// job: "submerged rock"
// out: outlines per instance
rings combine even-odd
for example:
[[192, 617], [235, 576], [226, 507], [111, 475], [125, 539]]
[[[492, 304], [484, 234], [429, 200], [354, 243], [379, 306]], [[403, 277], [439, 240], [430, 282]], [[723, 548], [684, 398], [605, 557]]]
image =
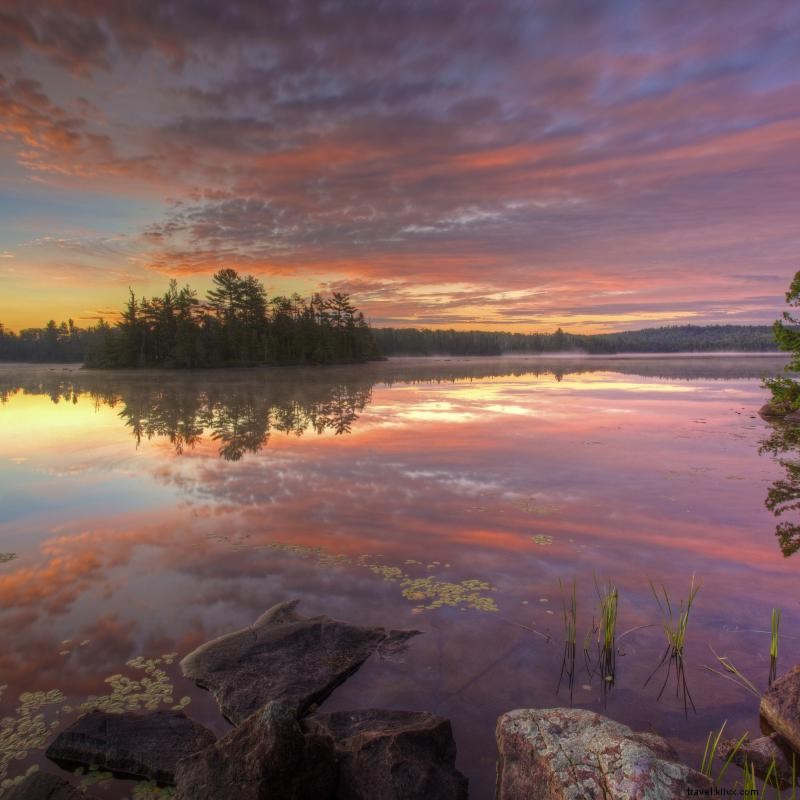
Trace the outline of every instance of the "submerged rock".
[[467, 779], [455, 769], [456, 748], [449, 720], [426, 712], [416, 712], [367, 709], [315, 714], [305, 720], [304, 727], [312, 734], [328, 737], [333, 741], [338, 763], [338, 788], [335, 800], [412, 800], [467, 800]]
[[325, 616], [308, 618], [296, 612], [297, 600], [279, 604], [268, 610], [251, 626], [222, 636], [199, 647], [180, 662], [184, 675], [212, 692], [227, 719], [237, 725], [268, 702], [277, 701], [293, 707], [300, 716], [327, 697], [335, 687], [356, 671], [367, 658], [380, 647], [396, 648], [418, 631], [402, 631], [386, 632], [382, 627], [361, 627]]
[[209, 747], [179, 762], [176, 772], [177, 791], [175, 800], [219, 800], [230, 797], [240, 800], [334, 800], [336, 788], [336, 767], [332, 742], [326, 737], [303, 733], [296, 718], [294, 708], [272, 701], [248, 718], [238, 727]]
[[[793, 769], [793, 751], [776, 732], [771, 735], [744, 742], [733, 755], [732, 762], [743, 768], [746, 761], [753, 765], [757, 774], [764, 778], [770, 769], [773, 759], [775, 763], [775, 773], [783, 785], [788, 786], [792, 784], [794, 775], [800, 773], [800, 757], [795, 756], [797, 768]], [[720, 743], [718, 750], [719, 758], [726, 761], [738, 740], [729, 739]]]
[[795, 751], [800, 751], [800, 664], [776, 679], [763, 695], [760, 704], [760, 712], [771, 728], [782, 736]]
[[3, 800], [94, 800], [94, 796], [82, 791], [61, 777], [51, 773], [36, 771], [19, 783], [8, 789], [2, 794]]
[[628, 727], [595, 713], [580, 709], [555, 708], [551, 709], [520, 709], [502, 715], [498, 720], [496, 734], [499, 753], [497, 768], [496, 800], [572, 800], [576, 798], [625, 798], [629, 800], [669, 800], [687, 796], [687, 789], [710, 789], [711, 783], [704, 775], [678, 762], [673, 749], [660, 737], [651, 733], [635, 733]]
[[178, 760], [205, 748], [217, 740], [213, 733], [180, 712], [170, 711], [116, 714], [94, 711], [82, 717], [57, 736], [46, 752], [47, 757], [60, 765], [71, 767], [76, 765], [87, 766], [94, 765], [117, 774], [172, 784]]

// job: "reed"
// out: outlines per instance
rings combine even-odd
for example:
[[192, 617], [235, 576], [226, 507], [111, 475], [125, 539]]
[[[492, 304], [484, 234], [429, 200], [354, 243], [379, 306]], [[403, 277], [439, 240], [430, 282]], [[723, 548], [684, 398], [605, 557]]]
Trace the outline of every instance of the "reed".
[[708, 734], [706, 745], [700, 768], [700, 772], [709, 778], [715, 784], [721, 780], [734, 757], [747, 737], [747, 733], [743, 734], [731, 749], [718, 774], [715, 777], [713, 773], [714, 764], [717, 753], [727, 722], [726, 720], [715, 734], [713, 731]]
[[668, 649], [671, 653], [672, 657], [682, 659], [691, 609], [700, 587], [695, 581], [695, 576], [693, 573], [687, 600], [684, 604], [682, 599], [679, 606], [676, 610], [670, 600], [666, 587], [662, 583], [661, 588], [662, 599], [654, 584], [650, 582], [651, 589], [661, 612], [663, 627], [667, 641]]
[[566, 674], [570, 697], [570, 706], [572, 705], [575, 674], [576, 641], [577, 633], [577, 602], [576, 581], [573, 577], [571, 592], [567, 594], [563, 583], [559, 577], [559, 585], [562, 597], [562, 617], [564, 628], [564, 650], [557, 692], [561, 685], [562, 679]]
[[559, 584], [562, 597], [562, 615], [564, 627], [565, 643], [569, 644], [574, 648], [576, 642], [577, 626], [577, 610], [576, 587], [576, 581], [573, 577], [571, 592], [569, 595], [565, 594], [563, 582], [559, 578]]
[[603, 680], [608, 683], [613, 683], [615, 674], [616, 632], [619, 596], [617, 587], [609, 580], [602, 588], [595, 577], [595, 586], [600, 604], [600, 621], [598, 629], [598, 643], [600, 651], [600, 669]]
[[777, 675], [777, 665], [779, 638], [779, 633], [781, 617], [781, 608], [777, 609], [773, 608], [771, 614], [771, 628], [770, 651], [770, 669], [768, 683], [770, 686]]

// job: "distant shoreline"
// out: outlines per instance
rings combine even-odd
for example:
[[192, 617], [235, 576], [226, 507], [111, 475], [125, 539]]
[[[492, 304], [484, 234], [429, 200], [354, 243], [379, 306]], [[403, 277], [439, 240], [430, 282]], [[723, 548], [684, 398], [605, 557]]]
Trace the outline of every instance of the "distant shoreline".
[[579, 361], [684, 360], [705, 360], [733, 358], [767, 360], [788, 360], [789, 354], [782, 351], [687, 351], [663, 353], [638, 352], [607, 354], [574, 352], [526, 353], [515, 352], [497, 355], [453, 355], [441, 354], [419, 355], [393, 355], [380, 360], [351, 364], [338, 364], [256, 365], [248, 367], [239, 366], [189, 369], [147, 368], [107, 369], [86, 367], [80, 362], [28, 362], [0, 361], [0, 369], [33, 368], [51, 371], [94, 373], [156, 374], [206, 373], [210, 374], [247, 373], [262, 371], [296, 372], [304, 370], [314, 372], [333, 370], [370, 370], [389, 364], [408, 366], [419, 364], [447, 363], [530, 362]]

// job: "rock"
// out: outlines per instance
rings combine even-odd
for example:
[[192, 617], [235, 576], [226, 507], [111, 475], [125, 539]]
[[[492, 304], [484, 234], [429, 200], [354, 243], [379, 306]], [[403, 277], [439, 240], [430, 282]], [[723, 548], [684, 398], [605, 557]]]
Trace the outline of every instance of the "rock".
[[333, 740], [339, 766], [339, 776], [336, 800], [409, 800], [414, 797], [423, 800], [467, 800], [467, 779], [455, 769], [456, 748], [449, 720], [429, 713], [368, 709], [315, 714], [304, 721], [305, 729], [311, 733], [329, 737]]
[[496, 800], [572, 800], [576, 798], [625, 798], [629, 800], [671, 800], [688, 795], [687, 789], [710, 789], [711, 783], [704, 775], [678, 762], [673, 751], [665, 741], [656, 735], [635, 733], [628, 727], [595, 713], [580, 709], [555, 708], [551, 709], [520, 709], [501, 715], [496, 730], [499, 753], [497, 768]]
[[800, 411], [796, 410], [790, 412], [783, 416], [783, 420], [785, 423], [796, 424], [800, 424]]
[[760, 407], [757, 413], [764, 418], [782, 418], [787, 414], [788, 409], [779, 406], [771, 402], [768, 402]]
[[38, 771], [28, 776], [24, 780], [2, 793], [3, 800], [93, 800], [93, 796], [81, 791], [60, 776], [50, 773]]
[[94, 711], [82, 717], [57, 736], [46, 752], [47, 757], [58, 764], [69, 767], [94, 765], [120, 775], [153, 780], [169, 784], [174, 783], [175, 768], [178, 760], [207, 747], [216, 740], [214, 734], [182, 713], [173, 711], [116, 714]]
[[[757, 774], [763, 778], [767, 774], [774, 758], [775, 764], [775, 772], [784, 786], [791, 786], [793, 782], [793, 775], [800, 774], [800, 757], [796, 757], [796, 772], [793, 772], [792, 750], [778, 734], [774, 733], [768, 736], [758, 738], [750, 741], [746, 740], [733, 755], [732, 762], [743, 768], [746, 760], [753, 765]], [[719, 758], [726, 761], [738, 740], [730, 739], [720, 743], [718, 750]]]
[[760, 712], [771, 728], [782, 736], [795, 751], [800, 751], [800, 664], [776, 679], [763, 695], [760, 704]]
[[336, 773], [335, 758], [331, 741], [326, 737], [303, 733], [297, 721], [293, 707], [271, 702], [248, 718], [238, 727], [206, 749], [179, 762], [176, 773], [177, 794], [174, 800], [218, 800], [231, 797], [239, 800], [334, 800], [336, 788]]
[[300, 716], [327, 697], [332, 690], [358, 669], [365, 660], [382, 645], [394, 649], [418, 631], [393, 631], [388, 634], [380, 627], [360, 627], [324, 616], [308, 618], [295, 611], [298, 601], [280, 603], [268, 610], [251, 626], [222, 636], [201, 646], [181, 661], [182, 674], [213, 693], [224, 715], [236, 725], [269, 702], [274, 700], [294, 707]]

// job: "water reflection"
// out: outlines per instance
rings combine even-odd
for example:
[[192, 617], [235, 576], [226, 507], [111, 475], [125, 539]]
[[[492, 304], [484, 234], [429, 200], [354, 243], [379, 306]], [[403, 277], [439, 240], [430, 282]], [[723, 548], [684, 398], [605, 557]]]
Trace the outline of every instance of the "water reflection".
[[[616, 374], [677, 380], [751, 378], [775, 371], [775, 358], [754, 357], [734, 359], [694, 357], [665, 357], [661, 359], [627, 358], [605, 358], [461, 360], [409, 359], [355, 368], [264, 370], [197, 371], [192, 373], [156, 372], [95, 372], [70, 368], [21, 370], [0, 365], [0, 403], [7, 403], [15, 393], [46, 396], [54, 403], [78, 403], [81, 398], [116, 409], [138, 445], [143, 439], [166, 438], [178, 455], [201, 444], [206, 438], [216, 444], [219, 457], [234, 462], [265, 447], [272, 431], [300, 436], [307, 432], [348, 435], [371, 400], [375, 384], [390, 386], [400, 383], [479, 381], [498, 377], [547, 376], [559, 383], [568, 377], [612, 371]], [[416, 409], [415, 419], [423, 419], [432, 413], [441, 418], [442, 408]], [[527, 408], [505, 404], [504, 414], [527, 413]], [[650, 385], [648, 391], [680, 389]], [[631, 388], [640, 389], [640, 382], [631, 382]], [[593, 390], [600, 388], [595, 381], [590, 385]], [[488, 404], [487, 411], [499, 410]], [[621, 388], [619, 380], [612, 385]]]
[[[774, 456], [784, 471], [784, 476], [772, 483], [768, 490], [764, 505], [777, 517], [781, 517], [788, 512], [796, 518], [800, 513], [800, 426], [781, 422], [771, 423], [770, 435], [760, 444], [759, 453]], [[783, 520], [777, 524], [775, 532], [781, 551], [786, 558], [800, 550], [800, 521]]]
[[[727, 719], [730, 733], [757, 732], [757, 704], [737, 686], [701, 670], [711, 645], [749, 675], [767, 676], [770, 610], [783, 605], [780, 672], [800, 657], [796, 570], [774, 546], [774, 518], [764, 506], [764, 493], [782, 469], [774, 459], [757, 457], [767, 427], [753, 412], [764, 401], [758, 378], [781, 369], [780, 359], [396, 361], [355, 368], [263, 370], [198, 374], [116, 373], [0, 367], [0, 575], [0, 636], [14, 646], [0, 649], [0, 718], [16, 719], [21, 694], [61, 690], [69, 707], [115, 694], [107, 677], [120, 674], [139, 681], [132, 660], [187, 652], [211, 637], [244, 626], [276, 602], [300, 597], [305, 614], [325, 613], [362, 624], [424, 630], [401, 661], [369, 663], [325, 703], [329, 710], [371, 706], [427, 709], [452, 718], [462, 767], [470, 776], [474, 798], [492, 796], [495, 718], [511, 708], [569, 703], [565, 686], [555, 695], [564, 642], [559, 582], [576, 587], [577, 615], [574, 704], [600, 710], [640, 730], [657, 729], [692, 763], [698, 763], [708, 731]], [[686, 672], [698, 714], [688, 714], [670, 686], [658, 701], [663, 675], [643, 686], [664, 651], [663, 633], [648, 579], [681, 593], [695, 570], [703, 583], [687, 641]], [[619, 590], [619, 626], [613, 665], [597, 665], [600, 610], [595, 574]], [[220, 719], [211, 700], [180, 677], [174, 663], [161, 664], [177, 703], [190, 696], [190, 716], [212, 726]], [[31, 759], [10, 763], [12, 777], [27, 770]]]

